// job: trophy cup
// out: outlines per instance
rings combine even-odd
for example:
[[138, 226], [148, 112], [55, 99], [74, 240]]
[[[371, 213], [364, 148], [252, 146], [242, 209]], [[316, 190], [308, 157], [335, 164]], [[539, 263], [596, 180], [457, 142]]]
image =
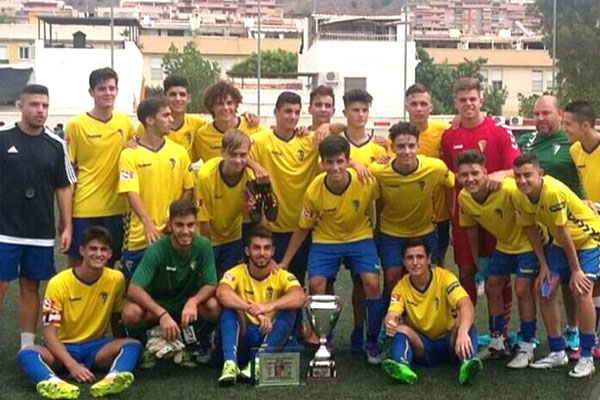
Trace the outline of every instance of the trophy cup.
[[335, 381], [337, 376], [335, 362], [326, 346], [327, 338], [332, 332], [337, 322], [341, 312], [341, 305], [338, 296], [328, 295], [314, 295], [309, 297], [308, 302], [306, 307], [310, 325], [318, 336], [320, 345], [314, 357], [309, 363], [308, 381]]

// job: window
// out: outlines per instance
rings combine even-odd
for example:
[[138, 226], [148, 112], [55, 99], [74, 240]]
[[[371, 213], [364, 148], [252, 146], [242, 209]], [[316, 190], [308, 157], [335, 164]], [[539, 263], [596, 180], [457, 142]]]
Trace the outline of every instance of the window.
[[546, 75], [550, 77], [548, 79], [547, 77], [546, 89], [548, 92], [552, 92], [554, 88], [553, 85], [552, 74], [550, 73]]
[[345, 78], [344, 79], [344, 91], [346, 92], [350, 90], [357, 89], [366, 90], [366, 78], [364, 77], [347, 77]]
[[162, 59], [160, 58], [152, 58], [151, 61], [151, 80], [162, 80], [163, 78]]
[[503, 87], [503, 71], [501, 70], [490, 70], [491, 74], [490, 79], [492, 88], [497, 89], [502, 89]]
[[22, 60], [29, 60], [31, 57], [31, 48], [28, 46], [20, 46], [19, 49], [19, 59]]
[[480, 73], [483, 77], [483, 79], [481, 83], [482, 87], [482, 89], [486, 89], [488, 86], [488, 70], [486, 69], [482, 69], [481, 68]]
[[7, 51], [7, 47], [5, 46], [0, 46], [0, 63], [8, 63]]
[[532, 73], [532, 90], [534, 93], [538, 93], [543, 92], [543, 71], [539, 70], [533, 70]]

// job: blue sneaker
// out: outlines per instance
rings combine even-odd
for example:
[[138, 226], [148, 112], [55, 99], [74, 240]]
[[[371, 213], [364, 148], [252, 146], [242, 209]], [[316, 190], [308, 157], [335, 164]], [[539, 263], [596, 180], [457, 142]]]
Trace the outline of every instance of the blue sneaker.
[[364, 345], [364, 327], [355, 327], [350, 337], [351, 351], [354, 354], [363, 354], [365, 350]]
[[567, 351], [570, 352], [576, 352], [579, 350], [580, 346], [579, 331], [577, 328], [573, 329], [568, 327], [565, 331], [564, 335], [566, 343]]
[[484, 334], [478, 336], [478, 346], [487, 346], [489, 345], [491, 341], [491, 337], [490, 334]]

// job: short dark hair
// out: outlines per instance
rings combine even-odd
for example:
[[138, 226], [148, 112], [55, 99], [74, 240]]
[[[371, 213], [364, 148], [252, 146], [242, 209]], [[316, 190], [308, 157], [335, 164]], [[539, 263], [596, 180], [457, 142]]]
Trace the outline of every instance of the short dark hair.
[[249, 247], [251, 243], [254, 238], [259, 238], [270, 239], [273, 243], [273, 236], [270, 230], [267, 228], [261, 225], [255, 225], [250, 231], [246, 238], [245, 243], [246, 246]]
[[350, 155], [350, 145], [348, 141], [343, 137], [338, 135], [332, 135], [325, 138], [319, 145], [319, 154], [322, 160], [329, 158], [334, 157], [341, 153], [345, 155], [346, 159], [349, 159]]
[[98, 85], [102, 83], [111, 79], [115, 79], [115, 84], [118, 85], [118, 75], [112, 68], [106, 67], [98, 69], [92, 71], [89, 77], [89, 85], [90, 89], [94, 89]]
[[414, 125], [408, 122], [398, 122], [390, 127], [389, 132], [389, 140], [393, 143], [396, 138], [401, 135], [410, 135], [415, 137], [418, 142], [419, 136], [419, 132], [418, 128]]
[[459, 166], [463, 164], [478, 164], [485, 167], [486, 159], [484, 154], [478, 150], [473, 149], [471, 150], [467, 150], [460, 153], [457, 158], [457, 165]]
[[37, 84], [30, 84], [25, 86], [22, 90], [20, 94], [21, 97], [28, 95], [44, 95], [49, 96], [49, 91], [47, 87], [43, 85]]
[[224, 100], [229, 94], [236, 105], [239, 105], [242, 101], [243, 97], [241, 93], [230, 81], [220, 80], [207, 88], [204, 93], [203, 98], [203, 103], [206, 109], [212, 114], [212, 110], [217, 103]]
[[425, 93], [430, 94], [430, 92], [428, 88], [424, 85], [420, 83], [415, 83], [408, 88], [405, 94], [406, 99], [409, 95], [420, 93]]
[[198, 208], [195, 203], [191, 200], [187, 199], [179, 199], [172, 202], [169, 207], [169, 217], [171, 221], [176, 217], [184, 217], [190, 215], [196, 216], [198, 212]]
[[111, 233], [105, 228], [101, 226], [91, 226], [85, 230], [82, 235], [81, 242], [81, 246], [84, 247], [88, 244], [93, 240], [97, 240], [102, 243], [106, 245], [112, 249], [113, 244], [112, 237]]
[[473, 77], [464, 77], [459, 79], [454, 83], [453, 88], [453, 92], [456, 96], [459, 92], [467, 90], [477, 90], [481, 94], [481, 85], [478, 79]]
[[288, 91], [283, 92], [278, 95], [275, 106], [276, 109], [280, 109], [286, 104], [290, 104], [294, 105], [297, 104], [301, 105], [302, 104], [300, 95], [296, 93]]
[[167, 99], [161, 96], [159, 97], [152, 97], [144, 100], [139, 103], [137, 110], [137, 117], [141, 124], [145, 127], [146, 125], [145, 118], [151, 117], [155, 117], [160, 110], [165, 107], [168, 107]]
[[426, 241], [421, 237], [417, 237], [409, 239], [408, 243], [403, 247], [402, 252], [402, 257], [403, 259], [406, 255], [407, 251], [409, 248], [419, 247], [423, 247], [425, 250], [427, 256], [431, 255], [431, 251]]
[[343, 100], [345, 108], [350, 104], [355, 102], [359, 102], [366, 103], [371, 105], [373, 98], [366, 90], [360, 89], [354, 89], [347, 91], [343, 96]]
[[568, 112], [573, 114], [578, 123], [582, 123], [587, 122], [593, 127], [595, 126], [596, 115], [593, 107], [590, 102], [586, 101], [578, 100], [580, 101], [574, 101], [568, 104], [564, 109], [565, 112]]
[[164, 79], [163, 84], [163, 90], [165, 94], [167, 93], [170, 88], [175, 87], [184, 87], [187, 91], [189, 86], [189, 82], [187, 78], [181, 75], [171, 75]]
[[514, 159], [513, 164], [514, 167], [520, 167], [526, 164], [531, 164], [535, 166], [540, 167], [539, 159], [538, 158], [534, 153], [530, 152], [528, 153], [524, 153], [520, 155], [516, 158]]
[[317, 97], [324, 96], [328, 96], [332, 98], [334, 106], [335, 104], [335, 96], [333, 88], [329, 86], [323, 85], [319, 85], [319, 86], [312, 90], [310, 94], [309, 103], [311, 106], [313, 102], [313, 100]]

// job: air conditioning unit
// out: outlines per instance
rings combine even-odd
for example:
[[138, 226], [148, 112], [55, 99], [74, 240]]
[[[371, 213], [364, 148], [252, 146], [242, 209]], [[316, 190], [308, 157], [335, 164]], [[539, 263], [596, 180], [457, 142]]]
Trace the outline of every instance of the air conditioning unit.
[[340, 79], [340, 76], [338, 72], [330, 71], [331, 72], [326, 72], [324, 75], [324, 82], [327, 84], [335, 84], [339, 83]]
[[510, 121], [510, 125], [523, 125], [524, 118], [520, 116], [511, 116], [509, 120]]

